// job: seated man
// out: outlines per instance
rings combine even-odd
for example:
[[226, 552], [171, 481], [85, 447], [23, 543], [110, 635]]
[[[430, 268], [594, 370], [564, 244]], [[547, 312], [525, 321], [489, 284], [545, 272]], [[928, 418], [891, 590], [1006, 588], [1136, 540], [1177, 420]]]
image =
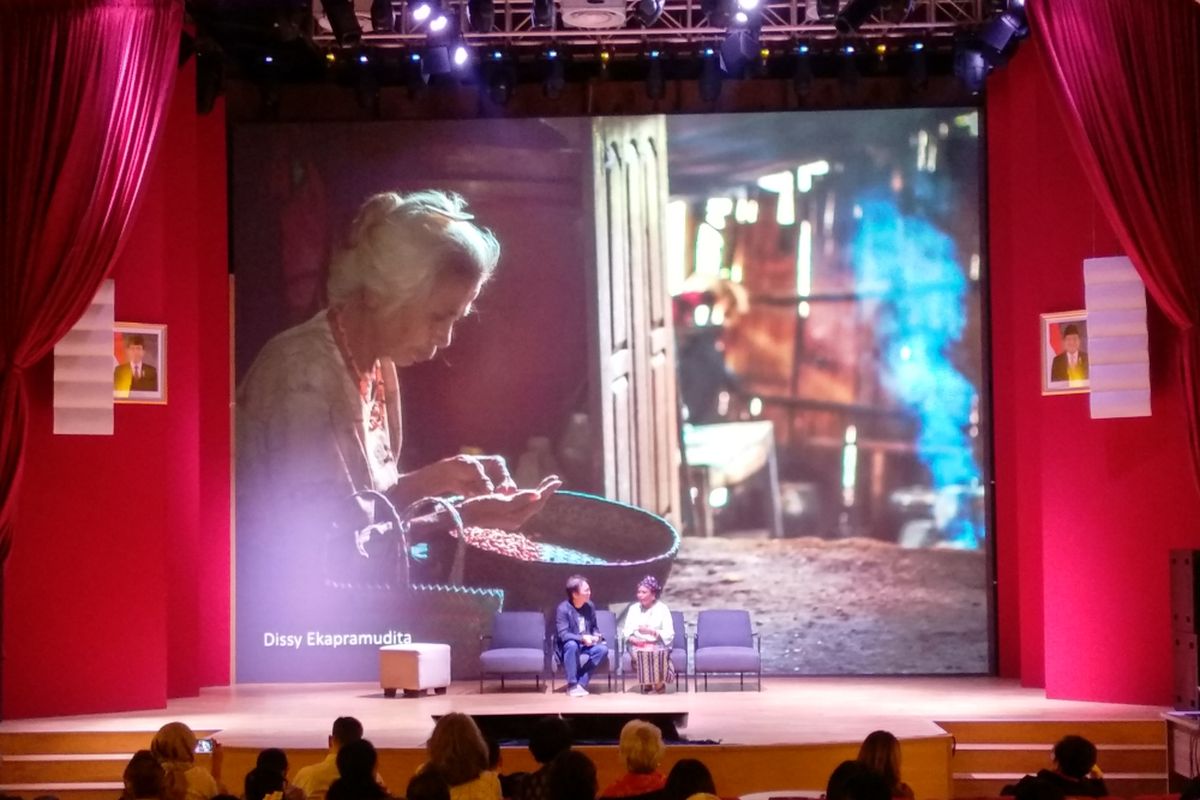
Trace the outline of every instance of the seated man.
[[556, 630], [555, 644], [566, 674], [568, 695], [575, 697], [588, 695], [586, 687], [592, 673], [606, 656], [608, 651], [598, 630], [595, 609], [590, 600], [590, 587], [586, 579], [579, 575], [573, 575], [567, 580], [565, 590], [568, 599], [560, 603], [555, 614]]
[[1001, 790], [1002, 795], [1014, 796], [1021, 800], [1060, 800], [1065, 797], [1106, 797], [1108, 792], [1103, 779], [1093, 775], [1096, 770], [1097, 749], [1094, 744], [1082, 736], [1068, 735], [1056, 744], [1053, 751], [1054, 770], [1041, 770], [1035, 775], [1027, 775], [1016, 784], [1006, 786]]

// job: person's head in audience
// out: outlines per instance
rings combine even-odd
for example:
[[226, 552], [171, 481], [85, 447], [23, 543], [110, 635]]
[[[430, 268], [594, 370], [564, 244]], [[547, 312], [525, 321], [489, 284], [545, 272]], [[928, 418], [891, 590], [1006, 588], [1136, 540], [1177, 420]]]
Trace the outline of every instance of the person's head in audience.
[[347, 744], [362, 740], [364, 733], [362, 723], [354, 717], [345, 716], [335, 719], [328, 741], [329, 749], [335, 752]]
[[667, 777], [665, 787], [665, 800], [686, 800], [694, 795], [701, 794], [716, 795], [716, 790], [712, 776], [708, 768], [700, 761], [696, 759], [686, 758], [675, 763]]
[[256, 768], [263, 769], [278, 773], [286, 778], [288, 773], [289, 767], [288, 760], [285, 751], [279, 748], [268, 748], [261, 751], [258, 755], [256, 761]]
[[1077, 780], [1086, 777], [1096, 764], [1097, 756], [1097, 750], [1094, 744], [1084, 737], [1076, 735], [1069, 735], [1062, 738], [1055, 746], [1053, 750], [1053, 757], [1059, 772], [1066, 776]]
[[825, 795], [826, 800], [890, 800], [891, 793], [883, 777], [860, 761], [843, 761], [830, 775]]
[[162, 797], [168, 800], [183, 800], [187, 793], [188, 782], [185, 773], [194, 766], [197, 738], [192, 730], [183, 722], [171, 722], [161, 727], [152, 740], [150, 750], [164, 769]]
[[452, 788], [475, 780], [480, 774], [488, 769], [488, 754], [487, 745], [477, 725], [469, 715], [453, 711], [438, 720], [427, 743], [429, 764], [441, 772]]
[[156, 757], [148, 750], [139, 750], [132, 757], [123, 771], [124, 795], [125, 800], [141, 800], [145, 798], [158, 798], [162, 795], [164, 776], [164, 770]]
[[547, 765], [561, 753], [571, 748], [572, 742], [572, 734], [569, 724], [559, 716], [545, 716], [536, 721], [530, 732], [529, 749], [535, 760], [540, 764]]
[[284, 791], [285, 785], [285, 779], [283, 773], [268, 767], [258, 766], [248, 772], [244, 780], [244, 794], [245, 800], [262, 800], [272, 793]]
[[621, 761], [630, 774], [648, 774], [656, 770], [663, 756], [665, 750], [660, 729], [648, 722], [634, 719], [628, 722], [622, 729], [619, 739], [619, 753]]
[[372, 800], [388, 796], [376, 781], [377, 761], [377, 751], [368, 739], [360, 739], [356, 741], [343, 744], [337, 752], [336, 763], [340, 777], [328, 789], [327, 800]]
[[167, 767], [170, 763], [191, 765], [195, 759], [194, 753], [197, 743], [197, 738], [193, 731], [185, 724], [181, 722], [171, 722], [161, 727], [152, 740], [150, 750], [157, 759]]
[[876, 730], [868, 735], [862, 743], [857, 757], [858, 761], [883, 777], [891, 793], [895, 794], [901, 783], [901, 753], [899, 740], [891, 733], [884, 730]]
[[586, 754], [575, 750], [566, 750], [553, 759], [550, 764], [547, 781], [547, 800], [594, 800], [598, 789], [596, 770], [594, 764]]
[[450, 800], [450, 787], [445, 778], [440, 771], [433, 767], [427, 766], [412, 777], [408, 783], [405, 793], [405, 800]]
[[1195, 777], [1185, 783], [1181, 789], [1179, 800], [1200, 800], [1200, 777]]
[[501, 749], [499, 743], [494, 737], [485, 735], [484, 740], [487, 748], [488, 758], [488, 769], [494, 772], [498, 772], [501, 766], [502, 756]]

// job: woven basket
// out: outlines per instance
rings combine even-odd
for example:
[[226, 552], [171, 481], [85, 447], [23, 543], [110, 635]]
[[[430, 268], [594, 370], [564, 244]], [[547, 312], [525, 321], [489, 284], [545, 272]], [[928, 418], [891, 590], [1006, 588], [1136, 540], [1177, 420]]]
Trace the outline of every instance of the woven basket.
[[545, 508], [520, 530], [529, 538], [541, 544], [563, 548], [592, 557], [583, 563], [559, 563], [544, 561], [525, 561], [472, 547], [466, 547], [462, 584], [473, 587], [493, 587], [503, 590], [505, 610], [540, 610], [552, 607], [565, 597], [564, 586], [568, 577], [576, 573], [584, 575], [590, 583], [595, 601], [599, 605], [633, 598], [638, 580], [650, 574], [665, 584], [680, 544], [679, 534], [665, 519], [641, 509], [587, 494], [559, 491], [549, 499]]

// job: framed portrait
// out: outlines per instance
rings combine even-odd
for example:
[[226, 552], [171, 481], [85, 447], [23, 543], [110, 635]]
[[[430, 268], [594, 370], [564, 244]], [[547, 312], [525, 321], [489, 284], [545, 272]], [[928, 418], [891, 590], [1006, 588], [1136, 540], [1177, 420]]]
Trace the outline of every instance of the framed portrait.
[[114, 364], [113, 381], [114, 403], [129, 403], [166, 404], [167, 397], [167, 325], [116, 322], [113, 331], [113, 346]]
[[1087, 338], [1087, 311], [1076, 311], [1041, 314], [1041, 382], [1043, 395], [1080, 393], [1089, 391], [1090, 383]]

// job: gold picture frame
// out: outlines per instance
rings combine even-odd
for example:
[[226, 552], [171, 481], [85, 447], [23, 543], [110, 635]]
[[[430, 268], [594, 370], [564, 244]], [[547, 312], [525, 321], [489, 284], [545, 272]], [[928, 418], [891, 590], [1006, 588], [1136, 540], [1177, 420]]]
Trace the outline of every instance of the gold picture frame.
[[116, 322], [113, 329], [114, 379], [113, 395], [114, 403], [167, 404], [167, 326], [163, 324]]
[[1041, 387], [1043, 395], [1075, 394], [1090, 392], [1090, 370], [1087, 351], [1087, 314], [1085, 310], [1041, 314]]

